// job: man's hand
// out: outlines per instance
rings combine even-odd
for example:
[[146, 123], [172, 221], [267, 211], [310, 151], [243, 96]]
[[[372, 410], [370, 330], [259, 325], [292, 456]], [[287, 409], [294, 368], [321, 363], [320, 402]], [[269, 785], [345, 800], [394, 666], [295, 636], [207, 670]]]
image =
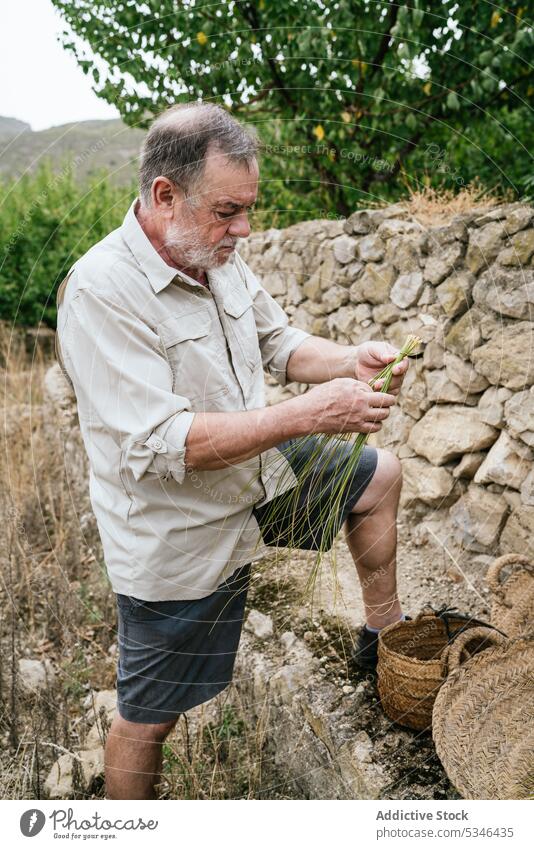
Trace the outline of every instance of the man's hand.
[[300, 404], [302, 420], [306, 432], [331, 434], [344, 433], [373, 433], [380, 430], [383, 422], [389, 415], [391, 406], [396, 403], [395, 397], [388, 393], [377, 393], [366, 383], [350, 378], [338, 378], [316, 386], [294, 400]]
[[[386, 342], [368, 341], [355, 347], [354, 375], [356, 379], [366, 383], [386, 366], [394, 360], [399, 353], [399, 349]], [[398, 396], [404, 377], [409, 366], [409, 361], [406, 356], [401, 362], [394, 367], [392, 380], [387, 394]], [[382, 378], [374, 384], [373, 390], [380, 390], [384, 382]]]
[[246, 460], [290, 438], [316, 433], [332, 434], [347, 433], [374, 433], [380, 430], [397, 398], [390, 394], [376, 392], [364, 382], [345, 377], [318, 384], [303, 394], [265, 408], [233, 412], [195, 413], [186, 441], [188, 468], [214, 470]]

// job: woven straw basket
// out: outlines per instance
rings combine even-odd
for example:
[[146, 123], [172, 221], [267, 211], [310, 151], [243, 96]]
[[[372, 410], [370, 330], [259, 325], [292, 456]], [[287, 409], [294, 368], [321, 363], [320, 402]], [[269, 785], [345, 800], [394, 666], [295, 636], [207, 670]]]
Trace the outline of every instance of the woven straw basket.
[[[477, 629], [461, 634], [445, 654], [449, 675], [436, 697], [433, 713], [433, 737], [437, 752], [450, 779], [465, 799], [527, 799], [534, 795], [534, 634], [509, 641], [495, 631]], [[481, 638], [477, 630], [484, 631], [491, 646], [466, 660], [473, 641]]]
[[[534, 630], [534, 564], [529, 557], [519, 554], [508, 554], [496, 559], [490, 567], [487, 573], [487, 581], [492, 594], [491, 620], [494, 625], [503, 631], [510, 637], [517, 637], [528, 633]], [[506, 577], [502, 576], [506, 567], [510, 567], [510, 572]]]
[[377, 685], [383, 709], [387, 716], [396, 723], [418, 730], [423, 730], [431, 727], [434, 700], [446, 676], [446, 665], [441, 657], [448, 644], [464, 631], [486, 623], [445, 609], [439, 612], [427, 607], [414, 619], [395, 623], [382, 629], [379, 634], [378, 647]]

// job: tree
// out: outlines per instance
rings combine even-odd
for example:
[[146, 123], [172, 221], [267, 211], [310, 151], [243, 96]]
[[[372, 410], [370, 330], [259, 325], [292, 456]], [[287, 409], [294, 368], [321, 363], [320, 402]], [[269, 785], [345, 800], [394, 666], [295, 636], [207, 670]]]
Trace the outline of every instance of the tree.
[[[532, 27], [520, 2], [510, 2], [505, 9], [485, 0], [462, 3], [455, 0], [411, 0], [410, 5], [369, 0], [223, 0], [219, 2], [162, 0], [52, 0], [68, 25], [62, 41], [93, 80], [98, 95], [117, 106], [127, 124], [145, 127], [156, 113], [173, 103], [207, 98], [227, 105], [234, 114], [257, 126], [266, 145], [262, 188], [266, 202], [277, 208], [291, 202], [307, 215], [319, 206], [343, 215], [370, 199], [398, 197], [401, 177], [417, 181], [424, 169], [434, 185], [446, 183], [455, 171], [455, 140], [461, 149], [470, 146], [495, 175], [495, 183], [520, 195], [531, 169], [527, 141], [533, 123], [526, 102], [534, 87], [527, 55], [534, 41]], [[451, 158], [451, 169], [436, 166], [432, 144]], [[499, 138], [516, 141], [513, 177], [508, 174], [510, 144], [499, 145]], [[468, 183], [475, 176], [464, 154], [461, 165], [463, 182]], [[527, 124], [518, 131], [513, 116], [522, 108]], [[465, 128], [480, 127], [480, 135], [470, 139]]]

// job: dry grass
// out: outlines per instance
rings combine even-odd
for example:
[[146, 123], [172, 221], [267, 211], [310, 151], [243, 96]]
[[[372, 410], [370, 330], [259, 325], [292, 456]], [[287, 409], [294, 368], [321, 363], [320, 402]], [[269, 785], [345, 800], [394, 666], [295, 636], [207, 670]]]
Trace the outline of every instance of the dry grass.
[[[418, 183], [418, 188], [414, 189], [413, 184], [408, 181], [404, 181], [406, 198], [398, 202], [397, 206], [417, 220], [424, 226], [438, 226], [448, 222], [452, 218], [458, 215], [486, 211], [500, 204], [510, 202], [514, 199], [512, 193], [510, 196], [499, 194], [492, 190], [485, 188], [475, 181], [463, 187], [458, 191], [443, 189], [438, 189]], [[390, 201], [371, 201], [365, 206], [378, 209], [390, 207]]]
[[257, 721], [253, 722], [235, 686], [231, 685], [229, 689], [214, 700], [180, 717], [175, 730], [164, 745], [164, 763], [163, 780], [160, 786], [160, 798], [175, 799], [247, 799], [262, 798], [264, 783], [272, 782], [271, 762], [267, 760], [264, 751], [268, 715], [261, 716]]
[[429, 187], [415, 190], [409, 189], [409, 197], [406, 203], [406, 210], [422, 224], [434, 226], [448, 220], [454, 216], [480, 210], [485, 210], [504, 202], [504, 198], [494, 194], [474, 183], [462, 188], [458, 193], [451, 190], [439, 190]]
[[[4, 485], [0, 493], [0, 517], [4, 531], [0, 544], [0, 779], [2, 799], [42, 798], [44, 781], [54, 760], [66, 752], [74, 753], [83, 748], [88, 728], [83, 703], [91, 690], [111, 689], [115, 686], [116, 658], [116, 616], [114, 596], [105, 572], [101, 547], [88, 496], [86, 476], [65, 452], [67, 441], [75, 439], [74, 455], [85, 454], [79, 435], [63, 432], [61, 421], [44, 396], [44, 376], [52, 361], [39, 351], [27, 353], [24, 337], [0, 322], [0, 354], [2, 425], [0, 436], [0, 471]], [[197, 711], [189, 720], [182, 719], [174, 735], [166, 742], [163, 790], [164, 798], [216, 799], [255, 798], [261, 794], [264, 725], [251, 721], [232, 686], [205, 711]], [[25, 696], [19, 680], [18, 663], [22, 657], [51, 661], [55, 672], [55, 682], [37, 696]], [[104, 788], [101, 779], [88, 792], [76, 784], [72, 798], [104, 797]]]
[[[0, 513], [4, 530], [0, 544], [1, 607], [0, 642], [1, 675], [0, 730], [3, 745], [0, 765], [4, 798], [40, 797], [44, 772], [54, 757], [54, 751], [69, 750], [76, 742], [70, 730], [71, 706], [69, 695], [75, 687], [70, 673], [85, 622], [72, 589], [73, 576], [81, 575], [80, 548], [76, 543], [75, 515], [68, 505], [68, 488], [66, 478], [62, 473], [59, 435], [45, 415], [43, 400], [43, 380], [47, 362], [39, 350], [34, 357], [26, 352], [24, 336], [2, 325], [0, 329], [0, 364], [2, 383], [2, 418], [0, 472], [4, 483], [0, 500]], [[18, 677], [18, 661], [23, 657], [51, 660], [58, 672], [57, 682], [35, 700], [23, 696]]]

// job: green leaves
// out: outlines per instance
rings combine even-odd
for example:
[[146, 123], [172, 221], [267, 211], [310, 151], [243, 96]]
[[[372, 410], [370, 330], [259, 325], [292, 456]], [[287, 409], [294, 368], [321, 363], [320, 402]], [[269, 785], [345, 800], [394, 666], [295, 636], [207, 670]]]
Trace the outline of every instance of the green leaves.
[[[97, 63], [105, 69], [97, 79], [103, 98], [118, 105], [127, 123], [146, 126], [152, 116], [180, 99], [207, 98], [230, 103], [235, 114], [258, 123], [265, 141], [273, 140], [274, 127], [288, 145], [312, 148], [296, 159], [267, 156], [263, 158], [264, 202], [277, 214], [280, 198], [269, 188], [281, 173], [290, 181], [294, 209], [330, 208], [341, 214], [377, 198], [395, 199], [402, 190], [399, 174], [419, 176], [427, 136], [444, 147], [484, 114], [483, 144], [500, 138], [496, 117], [505, 103], [508, 117], [521, 103], [500, 93], [504, 81], [525, 101], [531, 80], [529, 60], [533, 36], [521, 2], [512, 2], [501, 12], [488, 0], [473, 4], [416, 0], [409, 5], [359, 0], [340, 0], [336, 4], [305, 0], [283, 3], [266, 0], [177, 3], [173, 0], [131, 0], [123, 4], [94, 0], [53, 0], [67, 24], [64, 41], [85, 70]], [[357, 140], [369, 156], [355, 169], [348, 154]], [[381, 174], [370, 164], [379, 158], [398, 163], [393, 170]], [[406, 146], [403, 128], [420, 139], [419, 145]], [[466, 160], [465, 183], [477, 176]], [[493, 152], [504, 171], [510, 165], [494, 148]], [[438, 187], [443, 177], [432, 172], [428, 178]], [[312, 128], [323, 126], [325, 137], [320, 141]], [[313, 147], [320, 142], [329, 149], [322, 155]], [[531, 167], [525, 155], [521, 166], [527, 174]], [[351, 122], [338, 121], [341, 113], [351, 114]], [[423, 89], [422, 80], [433, 80], [431, 89]], [[347, 151], [332, 158], [331, 149]]]
[[92, 245], [120, 224], [124, 216], [130, 193], [122, 187], [111, 187], [107, 175], [96, 175], [89, 185], [76, 184], [73, 172], [65, 166], [58, 174], [45, 165], [34, 175], [27, 175], [9, 185], [2, 185], [4, 201], [0, 207], [0, 320], [27, 325], [35, 325], [42, 321], [54, 328], [56, 317], [55, 291], [58, 285], [76, 259]]
[[457, 95], [455, 91], [451, 91], [448, 95], [446, 100], [446, 104], [449, 110], [453, 110], [456, 111], [460, 109], [460, 102]]

